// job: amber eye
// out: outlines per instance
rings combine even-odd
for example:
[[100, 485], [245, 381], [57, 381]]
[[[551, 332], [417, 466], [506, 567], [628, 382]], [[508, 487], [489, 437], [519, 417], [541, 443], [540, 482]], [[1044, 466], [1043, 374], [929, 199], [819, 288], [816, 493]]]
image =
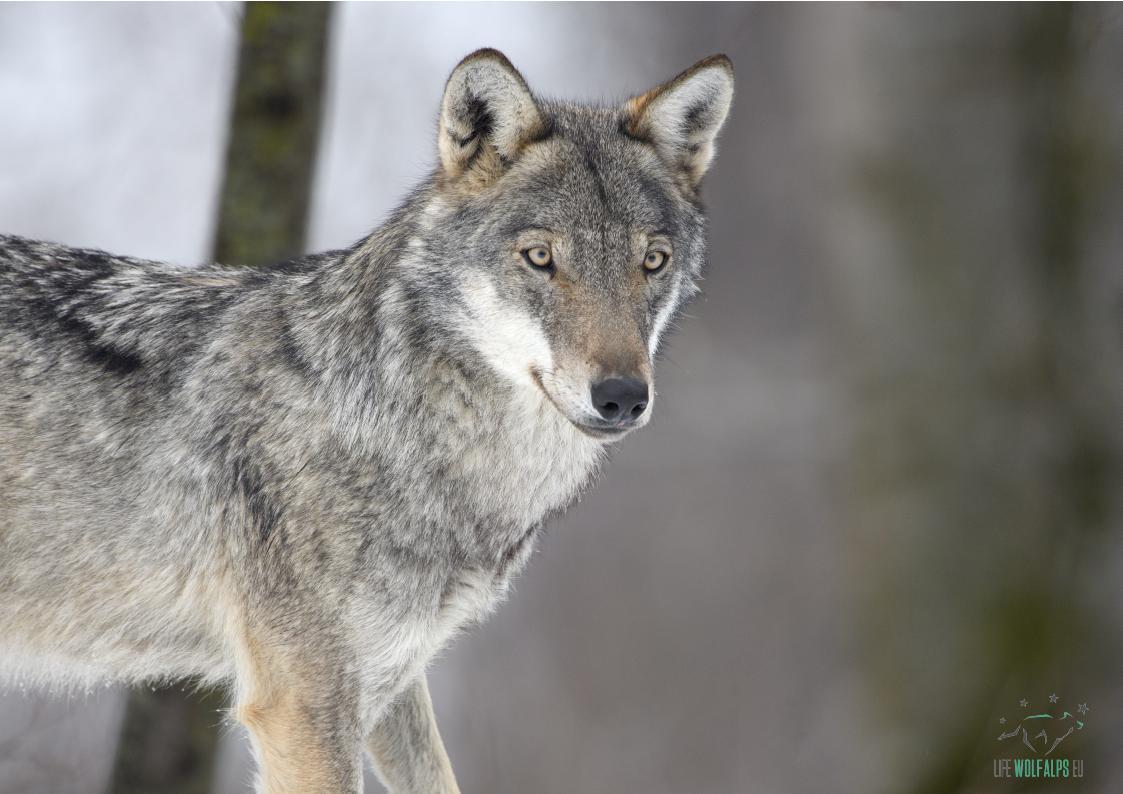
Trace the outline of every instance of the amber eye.
[[659, 250], [653, 250], [648, 252], [644, 260], [643, 266], [648, 273], [654, 273], [660, 271], [666, 264], [669, 258], [668, 254]]
[[536, 246], [524, 250], [522, 254], [527, 263], [534, 267], [541, 269], [549, 269], [552, 265], [552, 254], [549, 248], [542, 246]]

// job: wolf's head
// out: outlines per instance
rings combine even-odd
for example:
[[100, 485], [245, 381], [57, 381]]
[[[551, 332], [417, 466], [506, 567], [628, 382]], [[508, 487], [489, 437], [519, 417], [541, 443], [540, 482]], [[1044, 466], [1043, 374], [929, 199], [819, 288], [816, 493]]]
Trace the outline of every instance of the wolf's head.
[[592, 107], [538, 100], [509, 61], [496, 50], [481, 50], [465, 58], [450, 75], [441, 104], [438, 143], [440, 165], [423, 214], [423, 257], [428, 267], [439, 267], [455, 308], [452, 328], [495, 373], [518, 388], [538, 392], [584, 433], [605, 439], [617, 438], [649, 421], [653, 396], [652, 364], [663, 331], [695, 287], [704, 259], [704, 220], [697, 193], [733, 97], [732, 63], [721, 54], [703, 60], [669, 82], [616, 107]]

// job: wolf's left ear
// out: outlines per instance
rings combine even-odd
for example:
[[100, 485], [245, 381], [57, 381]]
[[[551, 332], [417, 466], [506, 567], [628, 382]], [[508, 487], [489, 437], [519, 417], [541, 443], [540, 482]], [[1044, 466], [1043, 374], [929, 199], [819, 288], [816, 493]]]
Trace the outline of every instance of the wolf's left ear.
[[623, 108], [622, 127], [625, 134], [651, 142], [669, 164], [676, 168], [680, 179], [689, 193], [694, 191], [707, 170], [715, 152], [715, 140], [728, 114], [733, 96], [734, 76], [732, 63], [727, 56], [718, 54], [702, 60], [670, 81], [627, 102]]
[[446, 85], [441, 106], [438, 147], [443, 168], [448, 177], [458, 177], [470, 169], [485, 179], [498, 176], [528, 142], [542, 135], [547, 125], [524, 79], [503, 54], [493, 49], [481, 49], [469, 55], [455, 67]]

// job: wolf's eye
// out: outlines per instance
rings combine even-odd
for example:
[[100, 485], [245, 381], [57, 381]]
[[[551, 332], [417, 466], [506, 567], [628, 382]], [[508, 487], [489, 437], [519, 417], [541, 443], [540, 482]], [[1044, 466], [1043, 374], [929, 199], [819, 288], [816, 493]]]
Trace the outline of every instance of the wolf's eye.
[[552, 267], [552, 255], [550, 249], [544, 246], [534, 246], [523, 251], [522, 254], [526, 262], [535, 268], [544, 269], [548, 269]]
[[655, 273], [661, 270], [666, 264], [669, 258], [665, 252], [658, 250], [653, 250], [648, 252], [644, 260], [643, 266], [648, 273]]

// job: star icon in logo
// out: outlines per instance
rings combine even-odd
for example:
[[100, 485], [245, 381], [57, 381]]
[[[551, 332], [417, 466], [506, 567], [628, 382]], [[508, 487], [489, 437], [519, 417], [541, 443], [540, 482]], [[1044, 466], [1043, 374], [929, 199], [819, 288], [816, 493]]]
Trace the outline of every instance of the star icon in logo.
[[1023, 708], [1026, 708], [1028, 705], [1028, 700], [1024, 698], [1019, 701], [1019, 705]]
[[1082, 715], [1086, 715], [1089, 710], [1089, 706], [1085, 703], [1080, 704], [1077, 710]]
[[1055, 704], [1058, 700], [1058, 696], [1054, 693], [1049, 696], [1049, 702]]
[[1005, 724], [1006, 723], [1006, 719], [1005, 717], [1001, 717], [999, 720], [1000, 725], [1001, 724]]

